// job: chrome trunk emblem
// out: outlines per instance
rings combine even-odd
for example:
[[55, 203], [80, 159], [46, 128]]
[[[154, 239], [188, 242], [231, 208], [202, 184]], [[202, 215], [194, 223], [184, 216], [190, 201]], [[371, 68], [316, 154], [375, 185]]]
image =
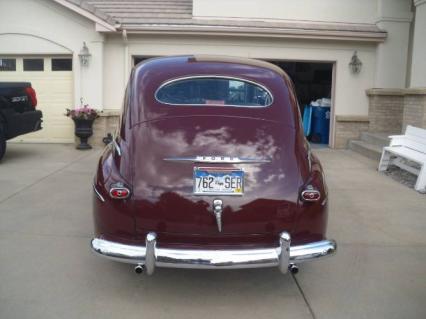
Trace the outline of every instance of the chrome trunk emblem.
[[188, 157], [170, 157], [162, 159], [166, 161], [179, 162], [207, 163], [232, 164], [257, 164], [268, 163], [272, 161], [270, 159], [262, 158], [247, 158], [227, 156], [192, 156]]
[[221, 232], [222, 230], [222, 218], [223, 204], [222, 200], [219, 199], [215, 199], [213, 202], [213, 211], [216, 218], [217, 228], [218, 226], [218, 231]]

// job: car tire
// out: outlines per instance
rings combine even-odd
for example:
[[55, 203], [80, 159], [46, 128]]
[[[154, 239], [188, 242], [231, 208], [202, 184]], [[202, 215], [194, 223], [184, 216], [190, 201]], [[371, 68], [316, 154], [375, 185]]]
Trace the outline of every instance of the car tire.
[[2, 133], [1, 132], [0, 130], [0, 160], [2, 159], [5, 153], [6, 149], [6, 139]]

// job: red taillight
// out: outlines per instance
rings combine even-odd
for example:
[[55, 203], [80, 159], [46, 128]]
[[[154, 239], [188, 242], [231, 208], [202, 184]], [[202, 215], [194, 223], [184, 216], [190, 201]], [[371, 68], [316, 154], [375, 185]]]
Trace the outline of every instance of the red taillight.
[[129, 197], [130, 195], [130, 190], [127, 188], [122, 186], [118, 186], [114, 187], [115, 186], [111, 187], [110, 191], [109, 191], [111, 198], [116, 199], [125, 199]]
[[33, 107], [35, 108], [37, 104], [37, 99], [35, 90], [31, 87], [27, 87], [25, 90], [28, 96], [32, 106]]
[[309, 202], [313, 202], [318, 201], [321, 197], [321, 195], [319, 191], [315, 189], [310, 185], [306, 188], [306, 189], [301, 192], [301, 197], [303, 201]]

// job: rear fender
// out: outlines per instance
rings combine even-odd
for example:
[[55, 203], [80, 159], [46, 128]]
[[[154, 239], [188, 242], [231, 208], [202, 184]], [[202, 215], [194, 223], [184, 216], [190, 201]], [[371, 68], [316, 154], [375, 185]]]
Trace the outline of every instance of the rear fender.
[[125, 143], [121, 142], [119, 146], [121, 147], [121, 156], [110, 143], [100, 158], [97, 171], [94, 182], [95, 192], [93, 198], [93, 210], [95, 225], [95, 235], [119, 242], [127, 242], [134, 237], [135, 231], [135, 223], [132, 209], [129, 204], [129, 199], [122, 199], [118, 200], [110, 197], [109, 191], [114, 184], [118, 183], [122, 183], [131, 189], [131, 186], [125, 164], [128, 160], [128, 153], [126, 149]]
[[322, 167], [317, 157], [311, 154], [311, 167], [309, 175], [299, 190], [299, 194], [309, 186], [311, 186], [320, 192], [321, 196], [319, 200], [315, 202], [304, 202], [299, 195], [298, 201], [298, 213], [296, 219], [296, 225], [293, 233], [292, 234], [292, 240], [300, 238], [304, 240], [297, 242], [299, 243], [305, 243], [311, 241], [318, 241], [326, 238], [326, 232], [328, 213], [328, 192]]

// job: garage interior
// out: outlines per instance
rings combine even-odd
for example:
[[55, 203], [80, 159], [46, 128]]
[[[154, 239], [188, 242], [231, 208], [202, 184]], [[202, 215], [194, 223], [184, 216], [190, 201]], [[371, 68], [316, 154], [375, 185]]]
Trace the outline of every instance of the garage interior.
[[[315, 144], [320, 146], [329, 144], [329, 135], [331, 123], [330, 118], [330, 107], [312, 108], [314, 109], [311, 116], [311, 120], [306, 120], [305, 108], [312, 102], [322, 98], [331, 99], [332, 91], [333, 63], [313, 62], [266, 60], [269, 62], [283, 69], [290, 77], [294, 83], [302, 117], [304, 117], [304, 126], [310, 125], [310, 130], [305, 129], [308, 140]], [[135, 65], [151, 57], [143, 56], [134, 56], [133, 61]]]
[[310, 131], [306, 138], [314, 144], [325, 145], [329, 145], [329, 133], [331, 129], [330, 112], [332, 107], [314, 107], [310, 120], [305, 119], [308, 115], [305, 113], [305, 109], [312, 102], [322, 98], [331, 99], [332, 91], [332, 85], [333, 63], [307, 62], [283, 61], [274, 61], [269, 60], [269, 62], [278, 66], [284, 70], [290, 77], [294, 84], [302, 116], [304, 120], [304, 126], [311, 124], [309, 130], [304, 127], [306, 133]]

